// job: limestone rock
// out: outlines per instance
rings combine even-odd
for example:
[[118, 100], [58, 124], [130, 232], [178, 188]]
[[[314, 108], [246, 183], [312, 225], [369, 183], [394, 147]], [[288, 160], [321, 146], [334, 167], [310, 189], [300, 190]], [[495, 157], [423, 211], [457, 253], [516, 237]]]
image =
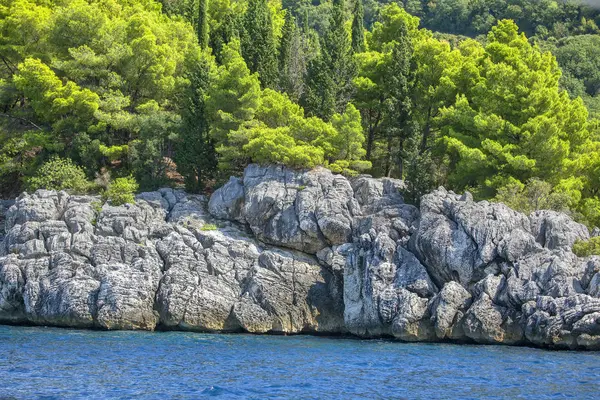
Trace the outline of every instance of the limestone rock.
[[206, 331], [245, 330], [252, 332], [344, 332], [342, 290], [330, 271], [319, 265], [313, 257], [281, 250], [265, 248], [234, 227], [211, 231], [202, 230], [209, 217], [205, 198], [169, 189], [159, 191], [139, 194], [136, 203], [118, 207], [95, 204], [99, 199], [92, 196], [70, 196], [65, 193], [39, 191], [34, 194], [21, 196], [10, 210], [7, 236], [0, 245], [0, 321], [111, 329], [154, 329], [159, 325], [169, 328]]
[[246, 168], [242, 182], [233, 178], [227, 184], [212, 195], [209, 204], [209, 210], [214, 217], [240, 221], [248, 225], [256, 237], [263, 242], [298, 250], [311, 254], [315, 254], [324, 248], [333, 245], [339, 245], [350, 241], [353, 216], [360, 213], [360, 209], [349, 181], [324, 169], [305, 172], [297, 172], [278, 166], [266, 166], [251, 165]]
[[465, 286], [477, 281], [496, 269], [495, 261], [500, 257], [498, 246], [500, 242], [515, 231], [529, 232], [529, 221], [527, 217], [510, 209], [503, 204], [483, 202], [477, 203], [466, 197], [462, 197], [441, 188], [422, 198], [420, 224], [414, 239], [414, 248], [419, 257], [425, 264], [434, 281], [439, 285], [454, 280]]
[[590, 236], [589, 230], [584, 225], [577, 223], [563, 213], [547, 211], [536, 211], [530, 215], [531, 226], [531, 230], [538, 243], [551, 250], [558, 249], [570, 251], [574, 243], [578, 240], [588, 240]]
[[64, 192], [42, 191], [22, 195], [0, 211], [6, 221], [0, 244], [0, 322], [106, 329], [167, 329], [269, 333], [350, 333], [362, 337], [388, 336], [405, 341], [448, 340], [462, 342], [533, 345], [553, 348], [600, 349], [600, 255], [581, 259], [570, 250], [574, 241], [589, 238], [588, 230], [564, 214], [539, 210], [528, 217], [499, 204], [473, 201], [471, 194], [458, 195], [441, 188], [423, 197], [420, 209], [404, 203], [402, 181], [364, 176], [348, 179], [322, 168], [297, 172], [283, 167], [248, 165], [242, 178], [233, 178], [209, 199], [170, 188], [138, 195], [135, 203], [117, 207], [101, 203], [98, 196], [72, 196]]

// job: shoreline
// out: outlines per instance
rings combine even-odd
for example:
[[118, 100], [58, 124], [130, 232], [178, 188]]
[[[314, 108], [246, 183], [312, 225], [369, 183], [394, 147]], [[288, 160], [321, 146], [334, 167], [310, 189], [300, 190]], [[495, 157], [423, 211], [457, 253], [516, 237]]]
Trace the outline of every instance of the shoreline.
[[398, 344], [433, 345], [442, 345], [463, 346], [470, 347], [474, 346], [512, 348], [523, 348], [540, 350], [548, 352], [587, 353], [596, 353], [600, 354], [600, 349], [576, 348], [541, 346], [526, 342], [517, 344], [493, 343], [480, 343], [473, 341], [447, 340], [435, 341], [404, 341], [390, 335], [386, 336], [370, 337], [362, 337], [348, 333], [324, 333], [306, 332], [284, 333], [277, 332], [257, 333], [242, 331], [235, 332], [231, 331], [206, 331], [175, 329], [164, 329], [158, 328], [154, 330], [110, 330], [99, 328], [85, 328], [69, 326], [44, 325], [28, 324], [12, 324], [1, 322], [0, 327], [31, 328], [102, 333], [137, 333], [152, 334], [175, 333], [186, 333], [203, 335], [250, 336], [275, 337], [309, 337], [324, 338], [334, 340], [350, 340], [360, 342], [379, 341]]
[[525, 216], [500, 203], [475, 202], [469, 193], [459, 195], [441, 188], [423, 197], [420, 208], [404, 203], [402, 181], [361, 176], [350, 179], [321, 168], [308, 171], [293, 171], [280, 166], [250, 165], [242, 178], [232, 178], [209, 198], [171, 189], [138, 194], [135, 204], [99, 206], [95, 197], [43, 190], [20, 196], [6, 214], [6, 236], [0, 244], [0, 320], [13, 325], [63, 326], [110, 330], [177, 330], [197, 332], [240, 332], [280, 334], [332, 334], [347, 332], [359, 338], [391, 338], [404, 342], [439, 342], [520, 345], [554, 349], [600, 349], [600, 256], [579, 257], [571, 251], [574, 242], [591, 238], [586, 227], [557, 212], [539, 211]]

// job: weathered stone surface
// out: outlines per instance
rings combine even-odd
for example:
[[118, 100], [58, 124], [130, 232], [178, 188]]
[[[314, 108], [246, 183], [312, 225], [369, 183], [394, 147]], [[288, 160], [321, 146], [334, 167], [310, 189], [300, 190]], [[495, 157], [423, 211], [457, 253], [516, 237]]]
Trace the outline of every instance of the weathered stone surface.
[[537, 242], [550, 250], [559, 249], [570, 251], [574, 243], [578, 240], [587, 240], [591, 237], [587, 227], [574, 221], [565, 214], [552, 211], [545, 210], [533, 212], [530, 216], [531, 226], [531, 230]]
[[360, 206], [354, 197], [354, 193], [348, 180], [325, 169], [319, 169], [302, 173], [292, 171], [280, 166], [267, 166], [250, 165], [246, 168], [242, 181], [233, 178], [222, 188], [216, 191], [211, 197], [209, 209], [214, 217], [239, 221], [248, 225], [258, 239], [267, 243], [299, 250], [310, 254], [314, 254], [326, 247], [350, 242], [353, 216], [360, 215]]
[[43, 191], [21, 196], [8, 213], [8, 234], [0, 246], [0, 321], [111, 329], [139, 329], [152, 330], [158, 327], [203, 331], [242, 330], [258, 333], [344, 332], [342, 292], [331, 271], [319, 265], [314, 256], [266, 247], [235, 227], [213, 230], [204, 230], [208, 222], [214, 222], [207, 212], [205, 198], [166, 189], [161, 191], [140, 194], [135, 204], [114, 207], [106, 204], [99, 209], [98, 198]]
[[168, 329], [265, 333], [350, 333], [362, 337], [390, 336], [404, 341], [447, 341], [534, 345], [553, 348], [600, 349], [600, 256], [579, 258], [570, 250], [575, 241], [591, 237], [586, 227], [557, 212], [541, 211], [525, 216], [499, 204], [473, 201], [471, 194], [458, 195], [441, 188], [423, 197], [420, 210], [403, 202], [403, 181], [360, 176], [349, 180], [324, 169], [293, 171], [282, 167], [250, 165], [242, 178], [233, 178], [209, 199], [170, 189], [138, 194], [135, 203], [119, 207], [99, 204], [99, 197], [44, 191], [22, 195], [4, 212], [6, 231], [0, 242], [0, 322], [111, 329]]
[[210, 214], [217, 218], [233, 220], [243, 219], [242, 215], [244, 203], [244, 187], [241, 179], [232, 176], [229, 181], [212, 195], [209, 202], [209, 210]]
[[464, 336], [461, 321], [466, 311], [472, 303], [472, 295], [458, 283], [452, 281], [446, 283], [437, 296], [433, 299], [431, 308], [432, 312], [431, 318], [437, 338], [442, 339], [446, 338], [451, 339], [459, 339]]
[[9, 208], [14, 204], [14, 200], [0, 200], [0, 242], [3, 240], [6, 232], [5, 225], [6, 227], [6, 214]]
[[453, 280], [467, 286], [481, 279], [498, 268], [496, 261], [500, 257], [498, 244], [516, 230], [530, 232], [529, 221], [527, 217], [512, 210], [502, 204], [484, 202], [476, 203], [467, 196], [459, 196], [442, 188], [423, 197], [421, 207], [422, 214], [418, 231], [414, 239], [414, 247], [418, 256], [428, 267], [428, 271], [438, 286]]

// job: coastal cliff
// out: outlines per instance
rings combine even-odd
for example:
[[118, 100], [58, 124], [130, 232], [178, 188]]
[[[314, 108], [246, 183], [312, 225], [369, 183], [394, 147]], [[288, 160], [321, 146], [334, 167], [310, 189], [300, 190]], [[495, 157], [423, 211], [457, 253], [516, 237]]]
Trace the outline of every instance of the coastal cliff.
[[242, 178], [232, 178], [209, 198], [169, 189], [139, 194], [134, 204], [116, 207], [98, 202], [100, 198], [41, 190], [0, 205], [0, 220], [5, 219], [5, 233], [0, 228], [0, 323], [45, 325], [107, 329], [164, 329], [266, 333], [352, 334], [361, 337], [392, 337], [407, 341], [445, 341], [531, 345], [554, 348], [600, 349], [600, 257], [578, 258], [570, 249], [576, 240], [590, 238], [586, 227], [557, 212], [541, 211], [525, 216], [501, 204], [474, 201], [468, 193], [458, 195], [441, 188], [423, 197], [420, 209], [404, 203], [402, 181], [361, 176], [349, 179], [322, 169], [300, 172], [281, 167], [249, 165]]

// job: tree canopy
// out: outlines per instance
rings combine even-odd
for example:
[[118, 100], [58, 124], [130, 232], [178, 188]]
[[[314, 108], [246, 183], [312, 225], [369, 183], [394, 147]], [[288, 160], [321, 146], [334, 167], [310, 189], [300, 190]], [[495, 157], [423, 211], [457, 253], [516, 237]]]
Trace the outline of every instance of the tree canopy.
[[526, 213], [544, 207], [568, 212], [589, 226], [600, 225], [600, 72], [599, 10], [571, 1], [544, 0], [524, 1], [403, 0], [398, 2], [367, 0], [340, 0], [308, 2], [291, 0], [0, 0], [0, 187], [3, 195], [15, 195], [19, 190], [45, 187], [100, 191], [120, 202], [131, 200], [134, 188], [151, 189], [165, 185], [182, 186], [193, 192], [209, 190], [230, 174], [239, 174], [248, 163], [276, 163], [295, 168], [327, 167], [346, 176], [362, 172], [407, 180], [406, 198], [417, 204], [421, 195], [439, 184], [456, 191], [470, 190], [477, 199], [501, 200]]

